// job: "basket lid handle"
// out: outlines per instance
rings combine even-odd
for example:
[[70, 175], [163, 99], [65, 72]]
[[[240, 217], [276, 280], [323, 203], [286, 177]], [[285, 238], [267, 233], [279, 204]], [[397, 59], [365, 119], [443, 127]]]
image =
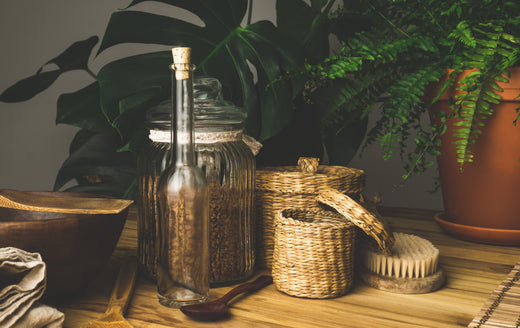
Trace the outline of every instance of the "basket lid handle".
[[320, 159], [319, 158], [307, 157], [300, 157], [298, 160], [298, 166], [301, 172], [304, 173], [312, 174], [316, 172], [318, 168]]

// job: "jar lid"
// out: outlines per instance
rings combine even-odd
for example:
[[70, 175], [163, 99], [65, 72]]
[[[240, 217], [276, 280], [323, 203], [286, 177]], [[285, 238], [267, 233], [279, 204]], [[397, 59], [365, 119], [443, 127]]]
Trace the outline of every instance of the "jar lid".
[[222, 86], [219, 80], [215, 78], [210, 77], [198, 76], [193, 77], [193, 95], [195, 101], [200, 100], [209, 100], [207, 99], [221, 100], [223, 99], [222, 92]]
[[[220, 129], [225, 126], [231, 129], [242, 129], [247, 115], [243, 109], [234, 105], [233, 103], [222, 99], [221, 84], [218, 79], [209, 77], [197, 77], [193, 79], [194, 111], [194, 128], [198, 130], [210, 130], [214, 128]], [[146, 124], [151, 129], [169, 129], [171, 125], [171, 100], [165, 100], [158, 105], [150, 109], [146, 115]]]

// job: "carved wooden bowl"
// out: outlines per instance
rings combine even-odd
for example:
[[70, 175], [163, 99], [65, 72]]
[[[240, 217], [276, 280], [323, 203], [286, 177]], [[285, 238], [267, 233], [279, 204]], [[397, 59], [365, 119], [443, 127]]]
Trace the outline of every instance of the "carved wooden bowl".
[[[59, 299], [72, 296], [88, 283], [107, 263], [118, 241], [128, 214], [128, 207], [118, 213], [110, 214], [77, 214], [22, 210], [0, 207], [0, 247], [15, 247], [30, 252], [40, 253], [47, 267], [47, 287], [44, 297], [48, 299]], [[69, 197], [72, 203], [76, 197], [106, 198], [105, 196], [88, 194], [56, 192], [29, 192], [35, 195], [41, 195], [57, 197]]]

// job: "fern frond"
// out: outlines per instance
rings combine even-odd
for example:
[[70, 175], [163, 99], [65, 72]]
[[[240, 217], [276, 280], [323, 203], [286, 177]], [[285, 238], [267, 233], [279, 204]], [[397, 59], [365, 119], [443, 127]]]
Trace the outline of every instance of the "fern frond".
[[470, 74], [460, 81], [457, 89], [463, 93], [456, 96], [455, 101], [452, 105], [452, 112], [457, 114], [461, 120], [457, 125], [458, 129], [454, 130], [454, 135], [457, 139], [454, 143], [457, 155], [457, 162], [460, 163], [462, 170], [465, 163], [473, 162], [474, 157], [472, 147], [482, 132], [481, 128], [493, 113], [493, 105], [498, 103], [501, 97], [496, 93], [503, 91], [495, 81], [507, 82], [507, 68], [513, 66], [519, 59], [519, 52], [516, 39], [509, 34], [505, 33], [503, 27], [497, 24], [481, 23], [471, 29], [476, 38], [475, 46], [465, 52], [465, 68], [477, 68], [478, 70]]
[[456, 39], [463, 44], [467, 46], [472, 48], [476, 47], [477, 41], [474, 37], [471, 29], [466, 21], [461, 21], [456, 27], [448, 36], [448, 38], [451, 38]]

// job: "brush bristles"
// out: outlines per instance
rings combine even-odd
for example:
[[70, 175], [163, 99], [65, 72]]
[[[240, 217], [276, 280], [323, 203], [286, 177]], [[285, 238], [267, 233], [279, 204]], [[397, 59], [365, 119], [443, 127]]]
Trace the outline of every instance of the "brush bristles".
[[423, 278], [432, 274], [437, 271], [439, 255], [439, 250], [433, 246], [431, 242], [417, 236], [401, 233], [394, 233], [395, 243], [392, 249], [392, 255], [387, 256], [368, 249], [367, 252], [365, 266], [371, 271], [380, 275], [387, 276], [391, 276], [401, 278]]

